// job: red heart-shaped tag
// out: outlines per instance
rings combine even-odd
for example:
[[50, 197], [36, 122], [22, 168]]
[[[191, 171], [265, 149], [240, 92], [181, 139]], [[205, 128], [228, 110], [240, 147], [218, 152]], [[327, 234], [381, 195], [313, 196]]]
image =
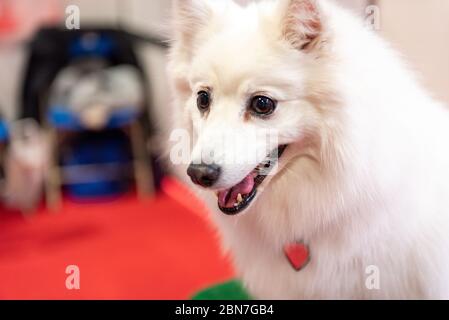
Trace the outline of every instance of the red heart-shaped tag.
[[284, 252], [292, 267], [297, 271], [299, 271], [303, 269], [308, 263], [310, 259], [310, 254], [308, 246], [303, 243], [299, 242], [295, 243], [289, 244], [284, 247]]

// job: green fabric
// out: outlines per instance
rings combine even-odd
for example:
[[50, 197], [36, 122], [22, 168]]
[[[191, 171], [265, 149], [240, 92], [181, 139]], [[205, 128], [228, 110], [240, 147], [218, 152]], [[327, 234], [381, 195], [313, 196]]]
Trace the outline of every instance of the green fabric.
[[211, 287], [204, 290], [195, 295], [192, 299], [195, 300], [252, 300], [250, 296], [246, 291], [243, 286], [241, 282], [237, 280], [233, 280], [228, 282]]

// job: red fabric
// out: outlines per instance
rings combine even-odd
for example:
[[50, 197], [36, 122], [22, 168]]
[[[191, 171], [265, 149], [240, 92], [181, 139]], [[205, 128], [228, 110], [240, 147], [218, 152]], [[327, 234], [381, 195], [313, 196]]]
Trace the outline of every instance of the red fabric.
[[[43, 210], [28, 220], [0, 212], [0, 299], [187, 299], [198, 290], [217, 282], [228, 280], [233, 274], [229, 261], [221, 256], [215, 232], [203, 217], [205, 213], [201, 203], [192, 196], [185, 187], [171, 179], [164, 182], [165, 193], [152, 200], [140, 201], [133, 196], [126, 196], [108, 203], [98, 204], [78, 204], [66, 201], [60, 212], [52, 214]], [[67, 276], [65, 270], [68, 265], [77, 265], [80, 269], [80, 290], [68, 290], [65, 284]]]

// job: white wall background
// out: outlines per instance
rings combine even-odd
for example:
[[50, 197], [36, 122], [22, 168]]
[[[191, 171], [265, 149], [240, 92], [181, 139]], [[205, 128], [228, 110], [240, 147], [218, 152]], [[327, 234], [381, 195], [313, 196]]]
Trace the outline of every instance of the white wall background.
[[394, 45], [397, 49], [401, 51], [418, 73], [424, 85], [438, 98], [444, 101], [449, 106], [449, 0], [378, 0], [381, 8], [381, 34]]

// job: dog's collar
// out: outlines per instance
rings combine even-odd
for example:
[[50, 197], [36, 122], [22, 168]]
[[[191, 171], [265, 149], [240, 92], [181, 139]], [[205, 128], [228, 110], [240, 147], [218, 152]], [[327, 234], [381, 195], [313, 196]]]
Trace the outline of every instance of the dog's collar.
[[304, 243], [305, 242], [299, 241], [301, 242], [296, 242], [288, 244], [284, 246], [284, 253], [288, 261], [295, 271], [301, 271], [309, 263], [310, 259], [310, 253], [309, 246]]

